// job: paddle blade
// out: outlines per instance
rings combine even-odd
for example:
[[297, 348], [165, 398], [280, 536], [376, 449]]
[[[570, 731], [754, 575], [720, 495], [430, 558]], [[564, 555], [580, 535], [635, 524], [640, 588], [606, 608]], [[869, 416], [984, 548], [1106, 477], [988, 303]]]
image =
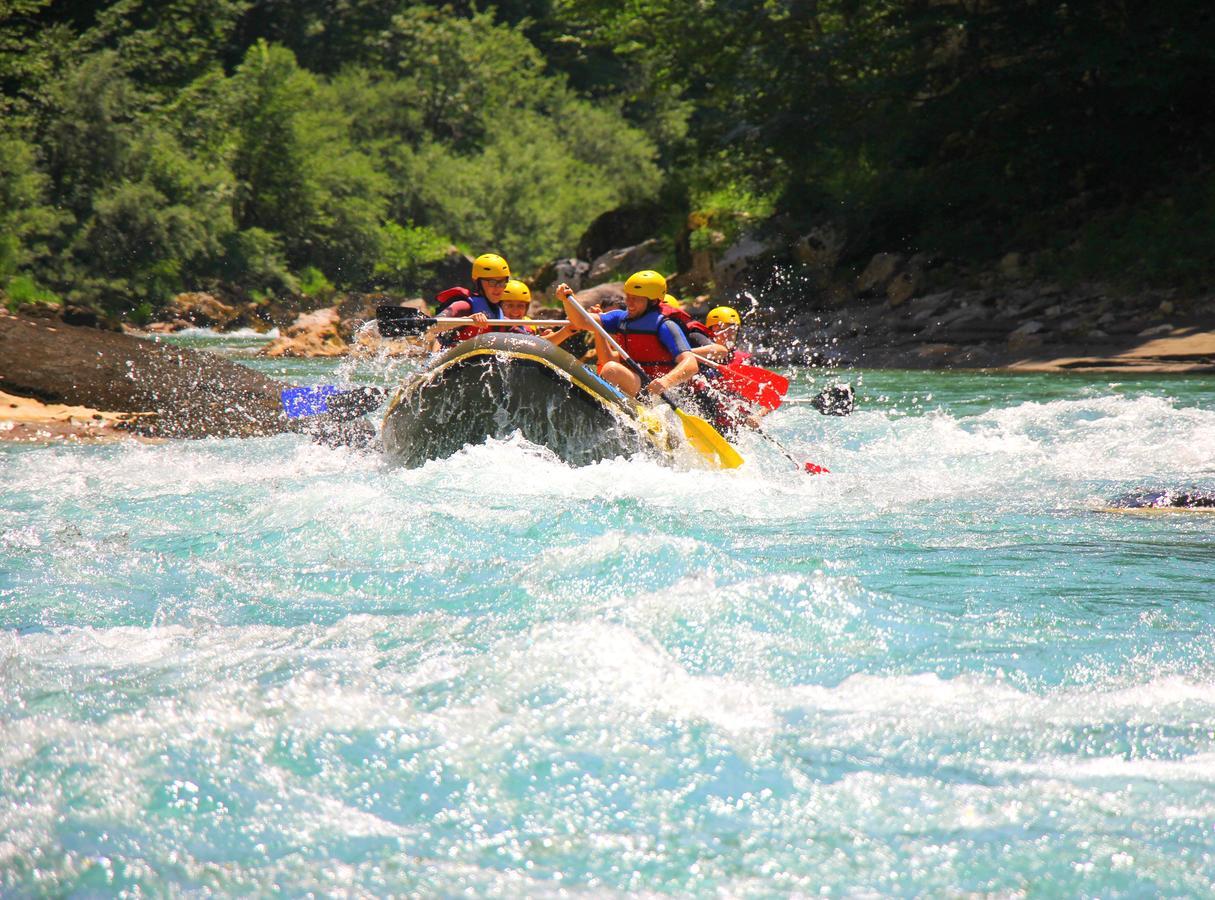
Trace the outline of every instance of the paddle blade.
[[732, 371], [771, 387], [778, 395], [783, 396], [788, 392], [790, 384], [788, 379], [778, 373], [756, 366], [747, 365], [740, 363], [731, 363], [725, 367], [725, 371]]
[[328, 410], [329, 398], [338, 393], [338, 387], [331, 385], [294, 387], [285, 389], [280, 394], [281, 407], [289, 419], [325, 414]]
[[394, 338], [421, 334], [434, 323], [434, 318], [422, 315], [417, 309], [392, 305], [377, 305], [376, 310], [376, 319], [381, 336], [387, 338]]
[[367, 386], [343, 390], [334, 385], [319, 385], [288, 388], [280, 393], [281, 407], [289, 419], [326, 415], [336, 421], [350, 421], [365, 415], [380, 405], [386, 393], [383, 388]]
[[811, 401], [811, 405], [823, 415], [846, 416], [852, 413], [855, 407], [855, 396], [852, 387], [848, 384], [842, 383], [826, 387]]
[[685, 435], [692, 446], [705, 457], [715, 461], [720, 468], [730, 469], [740, 467], [744, 461], [741, 456], [706, 420], [688, 413], [676, 407], [675, 411], [683, 424]]
[[738, 394], [745, 399], [772, 411], [776, 410], [782, 403], [782, 398], [779, 392], [766, 382], [758, 381], [729, 367], [719, 369], [721, 385]]

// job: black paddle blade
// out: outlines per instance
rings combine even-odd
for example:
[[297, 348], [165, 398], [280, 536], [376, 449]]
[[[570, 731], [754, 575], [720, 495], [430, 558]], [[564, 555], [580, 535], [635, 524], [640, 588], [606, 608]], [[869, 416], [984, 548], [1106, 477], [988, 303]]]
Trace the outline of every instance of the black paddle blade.
[[811, 401], [811, 405], [823, 415], [846, 416], [853, 412], [855, 405], [855, 399], [853, 390], [850, 384], [841, 383], [826, 387]]
[[421, 334], [436, 321], [431, 317], [425, 316], [415, 308], [390, 305], [377, 305], [376, 310], [376, 319], [381, 336], [387, 338], [394, 338]]

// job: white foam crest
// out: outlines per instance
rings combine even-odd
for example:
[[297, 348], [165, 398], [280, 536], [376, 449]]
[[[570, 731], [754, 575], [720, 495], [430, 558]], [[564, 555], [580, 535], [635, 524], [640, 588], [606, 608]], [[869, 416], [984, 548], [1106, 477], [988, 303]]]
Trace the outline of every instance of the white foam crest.
[[[555, 499], [577, 502], [595, 500], [610, 501], [636, 499], [653, 508], [708, 515], [720, 522], [724, 508], [741, 515], [755, 514], [757, 503], [781, 496], [786, 486], [773, 483], [759, 467], [749, 465], [736, 471], [680, 469], [646, 457], [616, 458], [581, 467], [569, 466], [550, 451], [516, 437], [469, 446], [448, 459], [432, 461], [417, 469], [393, 469], [390, 478], [404, 486], [441, 488], [460, 498], [460, 505], [494, 506], [507, 497], [517, 504], [533, 500], [548, 504]], [[814, 486], [798, 483], [802, 490], [812, 495]], [[798, 473], [792, 473], [804, 482], [813, 481]]]
[[1059, 400], [1046, 403], [1030, 402], [988, 411], [974, 419], [983, 426], [992, 425], [1007, 434], [1041, 434], [1044, 456], [1039, 462], [1050, 470], [1075, 477], [1108, 477], [1112, 470], [1120, 475], [1155, 475], [1215, 471], [1215, 412], [1189, 407], [1177, 408], [1169, 398], [1150, 396], [1128, 398], [1117, 394], [1074, 400]]
[[[183, 496], [211, 489], [229, 489], [350, 472], [353, 467], [364, 469], [368, 466], [366, 457], [323, 447], [297, 437], [282, 436], [265, 439], [178, 441], [153, 444], [127, 443], [100, 448], [57, 447], [21, 456], [20, 465], [5, 465], [3, 472], [11, 489], [35, 492], [58, 499], [94, 496], [103, 488], [106, 497], [164, 495]], [[87, 465], [82, 465], [82, 455], [87, 455]]]
[[[1165, 397], [1104, 395], [1077, 399], [1019, 403], [973, 415], [955, 415], [940, 409], [912, 417], [879, 410], [861, 410], [846, 418], [819, 421], [805, 408], [778, 413], [767, 427], [786, 446], [833, 469], [830, 478], [804, 479], [802, 483], [819, 481], [843, 503], [882, 511], [928, 500], [975, 496], [988, 497], [1002, 506], [1018, 502], [1039, 502], [1044, 494], [1077, 504], [1088, 496], [1070, 487], [1076, 480], [1149, 477], [1194, 479], [1215, 472], [1215, 412], [1189, 407], [1177, 408]], [[754, 437], [747, 442], [749, 451], [755, 447]]]
[[[660, 647], [622, 625], [593, 621], [539, 626], [522, 640], [514, 639], [493, 651], [487, 664], [492, 671], [481, 673], [480, 683], [491, 686], [492, 695], [481, 695], [474, 704], [445, 710], [432, 723], [448, 737], [448, 745], [473, 753], [492, 736], [497, 745], [505, 739], [518, 741], [550, 729], [558, 717], [567, 725], [596, 725], [610, 741], [623, 723], [636, 723], [637, 717], [708, 722], [724, 733], [740, 739], [772, 731], [778, 722], [766, 688], [727, 676], [700, 676], [691, 674]], [[560, 688], [567, 698], [556, 706], [516, 708], [518, 701], [538, 690]]]
[[552, 572], [567, 569], [574, 572], [586, 567], [623, 558], [629, 558], [647, 551], [656, 551], [687, 556], [706, 545], [694, 538], [667, 534], [638, 534], [617, 530], [612, 530], [592, 537], [584, 542], [572, 545], [557, 546], [525, 565], [520, 571], [521, 575], [535, 575], [552, 583]]
[[1189, 725], [1198, 721], [1215, 729], [1215, 683], [1171, 676], [1136, 685], [1101, 688], [1061, 688], [1041, 695], [1021, 690], [1003, 680], [970, 675], [944, 679], [932, 672], [897, 676], [852, 675], [835, 686], [800, 686], [787, 688], [779, 702], [785, 712], [824, 713], [853, 723], [863, 735], [896, 723], [899, 730], [923, 734], [977, 730], [1009, 733], [1033, 733], [1036, 729], [1065, 728], [1103, 722]]
[[276, 339], [279, 335], [279, 329], [275, 327], [263, 333], [249, 327], [245, 327], [230, 331], [221, 332], [209, 327], [188, 327], [173, 333], [170, 339], [187, 338], [215, 340], [219, 342], [230, 341], [250, 342], [255, 341], [267, 342]]
[[[1215, 752], [1196, 753], [1180, 759], [1162, 759], [1115, 757], [1109, 756], [1082, 758], [1068, 757], [1042, 758], [1029, 762], [995, 762], [988, 764], [995, 773], [1040, 777], [1067, 781], [1093, 779], [1142, 780], [1166, 783], [1186, 782], [1215, 785]], [[1211, 809], [1207, 808], [1203, 816], [1210, 816]]]
[[[307, 626], [153, 627], [73, 628], [15, 636], [6, 643], [3, 664], [22, 673], [18, 680], [24, 691], [86, 691], [93, 689], [92, 672], [105, 671], [114, 685], [137, 684], [148, 679], [174, 684], [181, 689], [170, 698], [153, 697], [145, 708], [109, 716], [102, 722], [88, 725], [48, 713], [8, 722], [9, 737], [25, 734], [29, 740], [69, 743], [78, 737], [117, 743], [172, 733], [184, 742], [246, 729], [267, 718], [285, 718], [310, 730], [401, 726], [403, 719], [384, 700], [384, 694], [402, 694], [462, 674], [466, 665], [443, 648], [458, 649], [469, 623], [434, 612], [415, 616], [349, 616], [328, 627]], [[381, 668], [386, 655], [373, 641], [388, 634], [398, 643], [424, 633], [428, 640], [426, 654], [404, 673]], [[310, 666], [279, 685], [262, 688], [256, 682], [257, 675], [278, 670], [285, 658]], [[15, 765], [36, 747], [9, 740], [0, 743], [0, 765]], [[339, 684], [328, 670], [342, 673]]]
[[[278, 785], [281, 792], [271, 800], [257, 803], [257, 815], [266, 821], [279, 821], [281, 836], [292, 843], [304, 846], [314, 845], [340, 834], [344, 838], [386, 838], [404, 840], [411, 838], [423, 830], [423, 826], [403, 826], [325, 795], [304, 789], [284, 781]], [[285, 822], [281, 817], [281, 810], [284, 805], [291, 809], [291, 816]]]

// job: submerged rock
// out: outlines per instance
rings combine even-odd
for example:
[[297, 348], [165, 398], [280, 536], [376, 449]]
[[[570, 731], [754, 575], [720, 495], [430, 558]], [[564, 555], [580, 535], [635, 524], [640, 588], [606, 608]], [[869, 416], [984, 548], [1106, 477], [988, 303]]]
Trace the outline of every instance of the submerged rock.
[[1215, 509], [1215, 490], [1186, 489], [1182, 490], [1165, 489], [1161, 490], [1148, 490], [1144, 489], [1121, 495], [1110, 501], [1110, 507], [1116, 509]]

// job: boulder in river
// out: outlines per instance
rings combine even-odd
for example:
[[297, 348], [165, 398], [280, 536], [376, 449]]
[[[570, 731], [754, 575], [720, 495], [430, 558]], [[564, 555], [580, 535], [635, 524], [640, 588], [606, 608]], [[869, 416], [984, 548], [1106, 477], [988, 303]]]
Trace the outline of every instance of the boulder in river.
[[597, 306], [602, 309], [617, 308], [623, 308], [624, 302], [624, 282], [606, 282], [576, 293], [575, 298], [583, 307], [589, 309]]
[[263, 349], [262, 355], [272, 358], [287, 357], [332, 357], [345, 355], [350, 348], [340, 333], [341, 317], [337, 307], [330, 307], [325, 309], [303, 314], [276, 339]]
[[830, 272], [838, 265], [846, 245], [846, 236], [843, 228], [832, 223], [825, 223], [815, 227], [795, 241], [792, 250], [793, 258], [799, 263], [813, 270], [824, 272]]
[[855, 292], [857, 297], [867, 297], [885, 294], [888, 287], [897, 274], [902, 270], [905, 264], [905, 259], [901, 254], [893, 253], [879, 253], [874, 255], [866, 267], [858, 277], [855, 286]]
[[0, 311], [0, 390], [46, 403], [88, 407], [97, 410], [146, 414], [130, 422], [130, 430], [156, 437], [246, 437], [273, 434], [293, 429], [280, 408], [282, 384], [240, 364], [209, 353], [119, 333], [66, 325], [50, 320], [17, 317]]
[[167, 321], [180, 320], [197, 327], [206, 327], [221, 331], [230, 327], [240, 318], [240, 311], [236, 308], [224, 303], [209, 293], [201, 292], [188, 292], [176, 295], [166, 307], [163, 318]]

